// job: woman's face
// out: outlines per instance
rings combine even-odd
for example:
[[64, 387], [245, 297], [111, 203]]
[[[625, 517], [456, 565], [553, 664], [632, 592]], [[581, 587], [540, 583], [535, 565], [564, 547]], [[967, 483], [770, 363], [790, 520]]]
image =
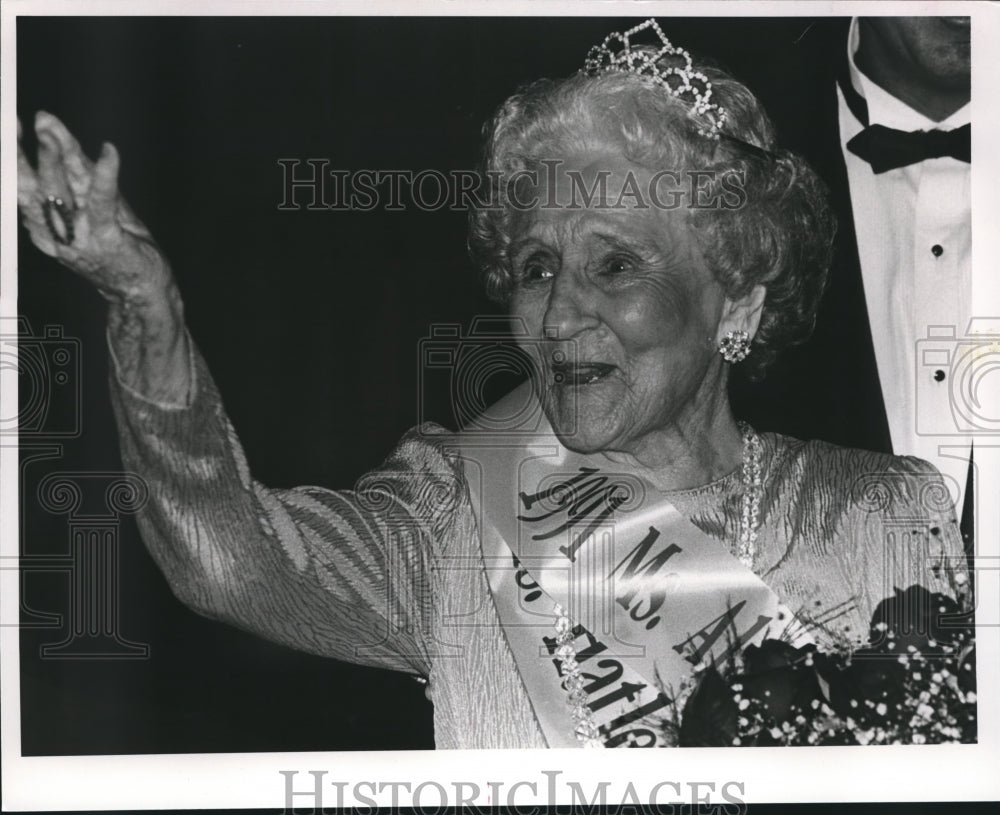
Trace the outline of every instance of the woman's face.
[[[553, 428], [567, 447], [582, 452], [613, 450], [635, 454], [655, 453], [658, 434], [666, 432], [697, 432], [724, 396], [725, 381], [716, 349], [721, 320], [729, 305], [722, 288], [709, 271], [684, 220], [688, 210], [633, 206], [637, 199], [624, 196], [622, 206], [543, 206], [516, 215], [512, 229], [510, 255], [515, 284], [511, 314], [524, 320], [533, 338], [544, 339], [540, 398]], [[554, 179], [556, 194], [543, 185], [538, 201], [566, 203], [570, 197], [573, 172], [590, 187], [600, 171], [608, 171], [606, 204], [615, 202], [629, 172], [643, 190], [652, 174], [616, 155], [564, 161]]]

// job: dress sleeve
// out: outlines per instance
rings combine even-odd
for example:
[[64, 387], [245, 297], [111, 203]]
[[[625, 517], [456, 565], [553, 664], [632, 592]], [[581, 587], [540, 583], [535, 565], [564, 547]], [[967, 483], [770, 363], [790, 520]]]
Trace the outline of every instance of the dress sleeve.
[[455, 506], [467, 492], [459, 470], [428, 437], [436, 430], [430, 425], [408, 433], [382, 467], [363, 477], [352, 491], [333, 491], [317, 487], [271, 490], [254, 480], [205, 362], [191, 342], [192, 392], [187, 405], [175, 406], [150, 402], [111, 375], [112, 400], [118, 425], [124, 466], [146, 480], [150, 497], [137, 519], [144, 542], [178, 598], [193, 610], [295, 648], [351, 662], [425, 675], [429, 674], [430, 579], [435, 541], [448, 534]]
[[914, 457], [884, 457], [881, 469], [871, 468], [856, 480], [852, 488], [853, 520], [855, 525], [853, 562], [858, 570], [858, 581], [865, 589], [868, 608], [872, 611], [879, 601], [916, 584], [963, 602], [970, 588], [968, 568], [952, 498], [942, 476], [930, 463]]
[[[872, 616], [881, 603], [916, 585], [954, 599], [962, 606], [968, 594], [969, 576], [952, 499], [942, 477], [932, 465], [920, 459], [840, 447], [817, 441], [806, 442], [780, 437], [765, 483], [770, 500], [761, 507], [764, 523], [761, 574], [818, 640], [831, 646], [848, 641], [859, 644], [869, 639]], [[739, 500], [735, 500], [731, 512], [738, 513]]]

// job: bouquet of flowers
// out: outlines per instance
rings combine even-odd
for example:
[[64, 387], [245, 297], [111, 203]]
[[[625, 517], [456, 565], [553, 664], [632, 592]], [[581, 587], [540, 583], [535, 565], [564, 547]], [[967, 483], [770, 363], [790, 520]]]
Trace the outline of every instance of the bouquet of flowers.
[[971, 614], [951, 598], [915, 585], [881, 602], [872, 617], [869, 642], [857, 649], [844, 642], [827, 652], [810, 645], [799, 647], [777, 638], [746, 647], [720, 669], [717, 665], [702, 666], [674, 698], [670, 716], [659, 724], [677, 746], [844, 745], [959, 743], [976, 742], [976, 713], [974, 635]]

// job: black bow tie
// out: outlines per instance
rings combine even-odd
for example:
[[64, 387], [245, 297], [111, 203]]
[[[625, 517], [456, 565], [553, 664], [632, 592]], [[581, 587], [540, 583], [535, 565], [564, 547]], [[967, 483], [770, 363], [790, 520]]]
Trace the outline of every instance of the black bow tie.
[[847, 143], [848, 149], [871, 165], [874, 173], [878, 174], [933, 158], [951, 157], [967, 163], [971, 162], [971, 124], [947, 131], [937, 130], [905, 132], [880, 125], [870, 125], [866, 101], [856, 90], [844, 70], [839, 79], [839, 83], [849, 108], [855, 117], [865, 128]]
[[936, 130], [905, 132], [878, 125], [870, 125], [849, 141], [846, 146], [850, 151], [871, 164], [874, 173], [878, 174], [933, 158], [952, 157], [967, 163], [971, 161], [971, 125], [967, 125], [948, 131]]

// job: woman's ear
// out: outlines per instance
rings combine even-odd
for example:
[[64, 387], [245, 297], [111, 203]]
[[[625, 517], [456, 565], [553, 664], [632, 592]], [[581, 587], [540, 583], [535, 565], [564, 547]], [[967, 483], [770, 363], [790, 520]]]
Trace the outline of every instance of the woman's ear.
[[745, 330], [752, 339], [755, 335], [761, 318], [767, 290], [764, 285], [756, 285], [744, 296], [736, 300], [726, 299], [720, 319], [716, 339], [717, 343], [730, 331]]

